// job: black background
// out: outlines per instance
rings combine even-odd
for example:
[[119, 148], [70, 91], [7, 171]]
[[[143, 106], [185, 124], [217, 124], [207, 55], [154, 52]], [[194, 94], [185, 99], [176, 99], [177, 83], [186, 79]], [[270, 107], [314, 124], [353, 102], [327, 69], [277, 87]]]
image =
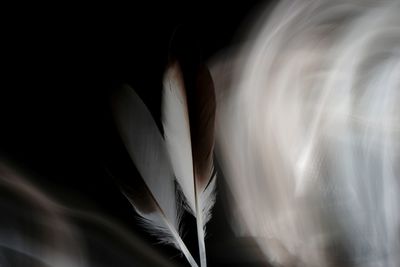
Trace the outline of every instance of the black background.
[[[160, 94], [162, 86], [162, 76], [171, 54], [177, 54], [189, 64], [207, 61], [219, 52], [236, 42], [236, 32], [252, 12], [264, 7], [259, 1], [209, 1], [155, 2], [137, 3], [133, 1], [130, 5], [112, 6], [105, 4], [62, 6], [43, 5], [10, 7], [10, 16], [5, 20], [3, 36], [3, 78], [0, 102], [1, 132], [0, 149], [1, 157], [29, 173], [34, 182], [55, 198], [67, 205], [84, 209], [93, 209], [114, 219], [153, 244], [154, 240], [137, 225], [134, 212], [120, 192], [116, 181], [124, 176], [137, 175], [136, 171], [121, 143], [113, 122], [110, 101], [112, 92], [127, 83], [138, 92], [158, 121], [160, 114]], [[222, 203], [218, 197], [214, 216], [209, 226], [209, 237], [207, 241], [209, 266], [250, 266], [249, 262], [234, 262], [238, 252], [230, 247], [229, 241], [232, 235]], [[184, 259], [176, 256], [176, 250], [160, 245], [156, 245], [160, 251], [177, 263], [186, 264]], [[193, 251], [197, 251], [195, 236], [189, 233], [184, 237]], [[188, 217], [187, 222], [190, 228], [192, 222]]]

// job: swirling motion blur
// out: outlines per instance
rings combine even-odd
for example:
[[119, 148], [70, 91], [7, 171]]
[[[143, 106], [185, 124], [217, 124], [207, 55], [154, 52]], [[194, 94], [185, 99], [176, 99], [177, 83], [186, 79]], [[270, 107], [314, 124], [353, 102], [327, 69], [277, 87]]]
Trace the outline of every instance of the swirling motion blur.
[[101, 213], [97, 214], [92, 211], [75, 209], [61, 205], [47, 195], [25, 177], [0, 160], [0, 210], [2, 217], [0, 224], [0, 266], [9, 267], [15, 266], [60, 267], [69, 267], [110, 266], [110, 262], [118, 266], [171, 266], [173, 265], [142, 240], [138, 237]]
[[400, 3], [391, 1], [283, 1], [278, 4], [271, 13], [263, 17], [254, 29], [248, 43], [227, 60], [219, 60], [212, 70], [218, 93], [218, 153], [233, 196], [232, 207], [239, 223], [238, 234], [254, 236], [269, 262], [289, 266], [400, 266], [400, 72]]

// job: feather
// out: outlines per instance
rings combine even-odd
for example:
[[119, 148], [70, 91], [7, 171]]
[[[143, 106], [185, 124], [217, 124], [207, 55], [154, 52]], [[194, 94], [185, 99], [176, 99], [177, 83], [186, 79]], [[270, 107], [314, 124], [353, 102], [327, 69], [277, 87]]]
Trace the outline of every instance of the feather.
[[143, 179], [135, 181], [133, 188], [134, 192], [126, 190], [124, 193], [134, 208], [141, 217], [144, 225], [150, 233], [158, 237], [161, 242], [173, 245], [183, 253], [192, 266], [197, 266], [197, 264], [183, 242], [179, 234], [179, 227], [182, 213], [181, 206], [176, 204], [176, 197], [175, 182], [167, 154], [165, 150], [165, 143], [150, 113], [147, 109], [145, 105], [138, 96], [132, 89], [125, 87], [117, 97], [115, 104], [115, 111], [117, 126], [126, 148]]
[[194, 96], [196, 100], [192, 105], [188, 105], [188, 101], [181, 72], [178, 64], [174, 62], [167, 69], [164, 79], [162, 118], [166, 143], [172, 166], [190, 212], [196, 217], [197, 230], [201, 265], [202, 267], [206, 266], [206, 255], [204, 239], [205, 235], [205, 225], [211, 217], [211, 210], [215, 202], [215, 177], [213, 164], [215, 102], [214, 90], [210, 74], [206, 68], [202, 67], [199, 72], [194, 90]]

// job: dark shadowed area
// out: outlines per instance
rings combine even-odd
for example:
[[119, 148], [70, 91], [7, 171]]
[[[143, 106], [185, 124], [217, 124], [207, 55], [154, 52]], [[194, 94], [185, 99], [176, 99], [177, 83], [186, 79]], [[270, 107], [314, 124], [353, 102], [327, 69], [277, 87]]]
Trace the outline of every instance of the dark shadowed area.
[[[3, 74], [0, 102], [0, 157], [3, 162], [22, 172], [28, 180], [47, 196], [69, 208], [94, 213], [109, 219], [121, 226], [132, 235], [138, 237], [176, 266], [186, 266], [186, 261], [174, 248], [158, 244], [138, 224], [134, 211], [119, 189], [120, 182], [128, 183], [132, 176], [136, 179], [139, 175], [124, 147], [116, 129], [111, 112], [111, 95], [116, 90], [126, 83], [135, 89], [146, 104], [160, 127], [160, 115], [162, 76], [170, 58], [174, 57], [180, 60], [187, 77], [191, 77], [199, 64], [205, 63], [223, 49], [237, 42], [235, 34], [251, 13], [266, 5], [255, 1], [236, 2], [232, 1], [165, 1], [161, 3], [138, 3], [134, 1], [129, 5], [110, 5], [105, 4], [41, 6], [10, 7], [11, 18], [5, 23]], [[245, 248], [233, 235], [224, 206], [224, 184], [222, 173], [218, 182], [218, 194], [213, 216], [208, 227], [209, 236], [206, 240], [209, 266], [262, 266], [255, 246], [250, 246], [247, 240]], [[105, 266], [129, 266], [129, 260], [136, 257], [132, 246], [119, 240], [111, 227], [104, 227], [83, 216], [67, 215], [84, 234], [86, 250], [89, 259], [95, 258]], [[197, 244], [194, 219], [185, 215], [188, 232], [184, 238], [197, 260]], [[14, 266], [25, 266], [27, 261], [34, 266], [45, 266], [21, 258]], [[5, 210], [12, 213], [24, 208], [22, 204], [13, 210], [9, 205]], [[6, 202], [15, 198], [2, 193]], [[7, 255], [15, 260], [14, 251], [10, 251]], [[25, 218], [21, 228], [31, 221]], [[114, 247], [112, 252], [107, 246]]]

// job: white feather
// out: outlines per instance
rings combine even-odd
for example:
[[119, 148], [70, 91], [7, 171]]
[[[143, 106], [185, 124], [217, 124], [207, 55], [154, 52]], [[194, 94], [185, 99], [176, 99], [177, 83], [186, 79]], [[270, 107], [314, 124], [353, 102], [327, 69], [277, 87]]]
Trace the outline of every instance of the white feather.
[[193, 165], [192, 142], [190, 132], [190, 128], [188, 106], [183, 80], [178, 64], [176, 63], [168, 68], [165, 75], [164, 80], [162, 117], [165, 139], [167, 144], [167, 148], [176, 177], [189, 207], [188, 211], [192, 213], [196, 218], [201, 267], [207, 266], [206, 259], [205, 243], [204, 241], [206, 224], [211, 217], [211, 210], [215, 202], [215, 192], [216, 180], [214, 176], [209, 185], [203, 190], [200, 189], [195, 181], [195, 177]]
[[122, 138], [129, 153], [151, 194], [157, 208], [155, 212], [142, 212], [135, 201], [127, 194], [126, 195], [135, 209], [143, 219], [143, 223], [152, 234], [157, 236], [161, 242], [172, 244], [177, 248], [181, 250], [188, 260], [191, 266], [198, 266], [183, 242], [179, 234], [179, 228], [181, 217], [180, 207], [176, 202], [176, 194], [174, 178], [172, 172], [165, 148], [165, 143], [150, 113], [144, 104], [135, 92], [126, 86], [122, 91], [117, 100], [116, 109], [116, 121]]

